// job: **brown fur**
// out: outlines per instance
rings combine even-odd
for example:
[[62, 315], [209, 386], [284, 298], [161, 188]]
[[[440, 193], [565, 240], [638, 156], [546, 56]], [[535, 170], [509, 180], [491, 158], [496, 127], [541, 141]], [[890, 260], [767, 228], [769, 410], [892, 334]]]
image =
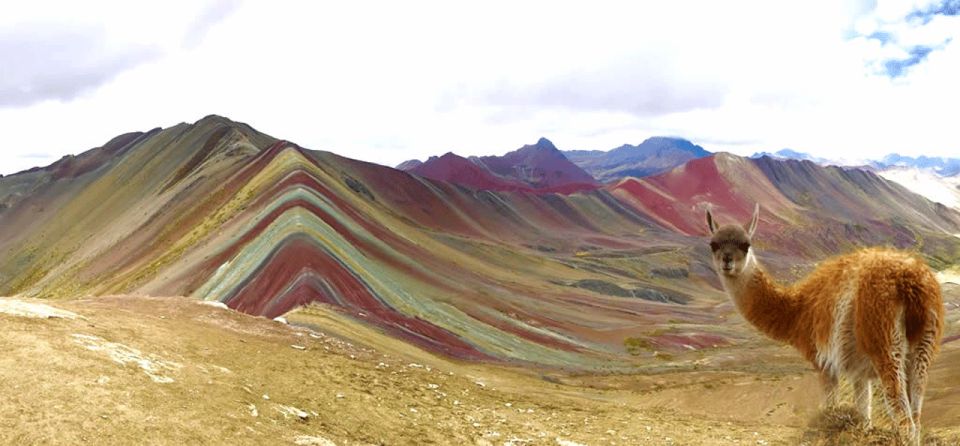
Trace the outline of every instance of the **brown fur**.
[[850, 376], [856, 388], [861, 412], [869, 420], [871, 379], [878, 378], [882, 386], [890, 414], [902, 435], [919, 442], [918, 428], [928, 368], [938, 351], [943, 328], [943, 307], [940, 286], [933, 273], [923, 260], [911, 254], [887, 249], [866, 249], [824, 261], [804, 279], [790, 286], [778, 284], [757, 262], [750, 245], [758, 220], [759, 205], [749, 228], [730, 225], [719, 228], [708, 211], [707, 218], [711, 232], [714, 263], [728, 293], [745, 319], [771, 338], [793, 345], [821, 374], [821, 381], [831, 399], [840, 375]]

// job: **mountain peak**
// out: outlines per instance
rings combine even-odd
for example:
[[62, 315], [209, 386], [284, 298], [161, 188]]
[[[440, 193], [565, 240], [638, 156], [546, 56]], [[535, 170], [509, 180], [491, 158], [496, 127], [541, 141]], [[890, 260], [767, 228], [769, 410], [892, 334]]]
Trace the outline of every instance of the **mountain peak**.
[[418, 159], [411, 159], [398, 164], [395, 168], [399, 170], [408, 171], [413, 169], [423, 164], [423, 162]]
[[505, 154], [506, 157], [514, 156], [516, 154], [522, 154], [525, 156], [531, 153], [546, 153], [553, 154], [555, 153], [560, 156], [563, 156], [561, 151], [548, 139], [541, 136], [535, 144], [527, 144], [520, 148], [512, 152]]
[[684, 138], [667, 136], [654, 136], [648, 138], [641, 143], [638, 147], [648, 148], [656, 150], [663, 150], [672, 149], [685, 151], [697, 157], [705, 157], [711, 154], [701, 147]]
[[535, 145], [535, 147], [547, 149], [557, 150], [556, 146], [549, 140], [545, 137], [540, 137]]
[[238, 123], [226, 117], [220, 115], [214, 114], [209, 114], [196, 121], [193, 125], [198, 126], [206, 124], [221, 124], [234, 125]]

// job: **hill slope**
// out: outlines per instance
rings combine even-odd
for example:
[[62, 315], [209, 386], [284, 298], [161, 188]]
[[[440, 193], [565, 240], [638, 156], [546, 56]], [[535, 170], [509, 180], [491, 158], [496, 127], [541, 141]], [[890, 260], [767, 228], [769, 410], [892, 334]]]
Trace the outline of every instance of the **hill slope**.
[[865, 245], [892, 245], [902, 248], [917, 247], [932, 258], [955, 259], [958, 254], [954, 235], [960, 222], [960, 214], [938, 203], [931, 202], [890, 181], [865, 170], [820, 166], [809, 161], [781, 160], [770, 158], [749, 159], [722, 153], [692, 161], [667, 173], [642, 179], [627, 179], [611, 187], [612, 193], [665, 226], [687, 234], [705, 234], [702, 216], [705, 208], [710, 205], [723, 221], [747, 221], [755, 203], [761, 203], [761, 248], [813, 259]]
[[929, 170], [924, 169], [901, 167], [892, 167], [878, 172], [878, 174], [886, 179], [896, 182], [908, 189], [932, 201], [937, 202], [960, 211], [960, 176], [946, 177], [937, 174]]
[[[878, 445], [890, 440], [882, 414], [877, 411], [880, 428], [863, 434], [847, 423], [838, 429], [809, 424], [816, 412], [815, 376], [781, 349], [765, 347], [715, 353], [700, 359], [699, 370], [688, 368], [642, 376], [541, 375], [533, 371], [450, 361], [411, 349], [380, 334], [355, 325], [345, 330], [329, 308], [317, 307], [296, 316], [304, 325], [290, 326], [178, 298], [111, 297], [53, 302], [0, 298], [1, 337], [8, 366], [0, 367], [0, 382], [14, 391], [0, 401], [0, 444], [231, 444], [347, 445], [358, 444], [495, 444], [570, 445], [577, 444], [714, 445], [718, 438], [743, 444], [787, 445], [868, 437]], [[960, 439], [956, 405], [960, 347], [949, 342], [931, 372], [924, 424], [928, 438], [947, 445]], [[721, 359], [733, 355], [743, 364], [763, 362], [780, 365], [777, 369], [740, 369]], [[342, 341], [347, 332], [359, 342]]]
[[[241, 125], [210, 117], [197, 123], [159, 131], [137, 142], [108, 167], [58, 181], [37, 180], [31, 200], [22, 200], [0, 213], [0, 224], [18, 229], [4, 234], [0, 293], [58, 297], [128, 293], [189, 296], [219, 300], [252, 314], [274, 317], [311, 301], [338, 305], [344, 318], [357, 319], [425, 348], [462, 358], [533, 362], [556, 366], [630, 366], [623, 354], [622, 339], [646, 329], [637, 320], [653, 323], [677, 317], [704, 322], [713, 318], [696, 309], [661, 302], [687, 300], [692, 285], [643, 278], [639, 271], [664, 262], [656, 252], [676, 250], [682, 242], [604, 191], [570, 195], [480, 192], [321, 152], [313, 152], [260, 135], [249, 138], [235, 131]], [[652, 253], [611, 270], [575, 254], [583, 250]], [[26, 183], [19, 175], [0, 179], [0, 191], [12, 190], [5, 185]], [[610, 285], [636, 297], [620, 298], [598, 284]]]

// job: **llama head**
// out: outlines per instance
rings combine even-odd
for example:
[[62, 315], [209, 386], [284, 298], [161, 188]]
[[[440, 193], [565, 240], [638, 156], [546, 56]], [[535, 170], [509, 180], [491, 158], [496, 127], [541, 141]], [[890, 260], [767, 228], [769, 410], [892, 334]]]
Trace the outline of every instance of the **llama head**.
[[722, 276], [730, 278], [735, 278], [741, 275], [750, 261], [751, 255], [751, 241], [757, 227], [759, 214], [759, 204], [757, 204], [750, 223], [744, 226], [736, 225], [729, 225], [719, 226], [708, 209], [706, 213], [708, 226], [712, 236], [710, 243], [714, 265], [718, 273]]

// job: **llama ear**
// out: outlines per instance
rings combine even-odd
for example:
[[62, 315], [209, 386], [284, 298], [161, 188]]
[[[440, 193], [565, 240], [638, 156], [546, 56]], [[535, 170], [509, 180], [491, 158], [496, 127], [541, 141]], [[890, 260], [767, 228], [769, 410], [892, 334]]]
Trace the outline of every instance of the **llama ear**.
[[706, 217], [710, 234], [714, 234], [718, 228], [716, 223], [709, 209], [707, 209], [706, 213]]
[[760, 208], [759, 203], [757, 203], [748, 228], [747, 230], [749, 237], [753, 237], [756, 231], [758, 225]]

